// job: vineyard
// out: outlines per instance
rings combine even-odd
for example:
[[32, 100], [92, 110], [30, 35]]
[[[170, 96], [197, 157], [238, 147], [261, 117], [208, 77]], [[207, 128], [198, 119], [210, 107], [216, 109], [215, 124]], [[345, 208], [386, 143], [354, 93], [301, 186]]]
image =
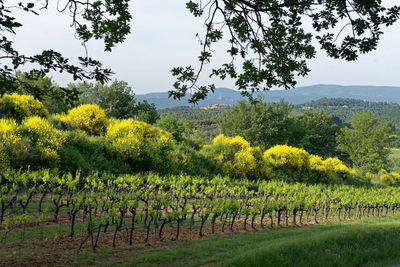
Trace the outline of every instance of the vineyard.
[[[4, 31], [1, 44], [3, 64], [0, 73], [0, 266], [274, 266], [393, 266], [400, 263], [400, 106], [394, 103], [377, 103], [364, 101], [396, 101], [396, 87], [323, 85], [296, 86], [310, 71], [308, 61], [319, 56], [316, 45], [327, 52], [325, 57], [354, 62], [362, 55], [377, 49], [385, 30], [400, 18], [400, 6], [379, 1], [271, 1], [251, 0], [225, 1], [185, 1], [182, 7], [204, 26], [196, 36], [200, 50], [195, 64], [175, 62], [188, 59], [192, 43], [179, 38], [193, 26], [174, 1], [159, 1], [156, 7], [127, 0], [59, 1], [53, 6], [51, 1], [0, 1], [0, 31]], [[137, 42], [109, 60], [110, 66], [103, 65], [101, 51], [92, 59], [88, 44], [92, 41], [103, 43], [105, 52], [110, 52], [129, 39], [132, 17], [144, 42]], [[60, 13], [69, 15], [69, 25], [82, 47], [82, 55], [71, 59], [57, 42], [68, 43], [61, 27]], [[338, 76], [341, 84], [349, 74], [355, 82], [357, 72], [334, 73], [342, 69], [315, 64], [329, 70], [329, 77]], [[174, 81], [165, 87], [165, 66], [174, 66], [170, 71]], [[158, 87], [167, 92], [136, 95]], [[361, 70], [359, 79], [364, 82], [367, 72]], [[223, 51], [218, 51], [227, 40], [230, 45]], [[129, 75], [127, 81], [112, 79]], [[177, 31], [172, 24], [185, 24]], [[37, 19], [38, 15], [44, 15], [44, 22]], [[156, 29], [162, 29], [159, 41]], [[180, 43], [185, 47], [174, 52]], [[234, 86], [234, 90], [217, 86]]]
[[[395, 215], [400, 207], [400, 188], [356, 187], [341, 185], [309, 185], [298, 183], [289, 184], [281, 181], [257, 181], [238, 180], [216, 177], [212, 180], [186, 176], [161, 177], [154, 174], [117, 176], [93, 174], [86, 177], [80, 177], [79, 173], [60, 175], [47, 170], [37, 172], [28, 172], [6, 171], [2, 172], [0, 181], [1, 187], [1, 243], [7, 243], [7, 237], [14, 231], [21, 233], [20, 240], [24, 241], [24, 234], [29, 228], [36, 227], [42, 228], [49, 225], [57, 225], [68, 228], [68, 235], [78, 240], [76, 249], [80, 250], [85, 247], [95, 250], [104, 238], [112, 240], [109, 245], [114, 247], [122, 241], [126, 244], [146, 243], [152, 240], [179, 240], [182, 232], [190, 230], [198, 236], [211, 235], [217, 232], [230, 232], [240, 230], [259, 230], [264, 228], [306, 224], [334, 220], [360, 219], [366, 217]], [[166, 229], [173, 229], [173, 235], [165, 235]]]

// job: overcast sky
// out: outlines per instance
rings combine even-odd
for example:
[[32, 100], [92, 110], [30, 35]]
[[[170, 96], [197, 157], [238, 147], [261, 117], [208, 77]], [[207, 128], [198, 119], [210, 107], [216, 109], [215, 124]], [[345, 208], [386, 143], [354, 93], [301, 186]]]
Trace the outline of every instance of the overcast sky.
[[[186, 0], [134, 0], [130, 6], [133, 13], [132, 32], [123, 44], [118, 45], [111, 53], [103, 52], [102, 42], [92, 42], [88, 44], [89, 56], [98, 59], [116, 73], [112, 78], [127, 81], [137, 94], [166, 91], [170, 90], [174, 80], [169, 70], [176, 66], [184, 66], [196, 63], [200, 47], [195, 34], [202, 31], [202, 20], [194, 18], [185, 8]], [[366, 55], [362, 55], [357, 62], [348, 62], [326, 58], [325, 52], [319, 52], [314, 59], [309, 62], [309, 66], [312, 70], [308, 77], [298, 78], [298, 86], [319, 84], [362, 85], [377, 85], [400, 86], [400, 22], [389, 28], [384, 30], [385, 34], [381, 40], [378, 50]], [[17, 48], [28, 54], [37, 53], [44, 49], [54, 49], [72, 58], [85, 55], [85, 51], [78, 40], [74, 39], [74, 30], [68, 26], [71, 21], [67, 13], [63, 14], [57, 13], [55, 5], [56, 1], [50, 1], [52, 5], [48, 10], [41, 11], [40, 16], [22, 14], [21, 19], [24, 25], [18, 32], [14, 39]], [[65, 85], [71, 81], [70, 77], [57, 74], [52, 74], [56, 82], [61, 85]], [[234, 82], [229, 80], [221, 81], [212, 81], [219, 87], [235, 88]], [[222, 52], [213, 59], [218, 63], [223, 63], [224, 57]], [[210, 83], [205, 74], [201, 82]], [[387, 0], [388, 3], [396, 3], [396, 0]]]

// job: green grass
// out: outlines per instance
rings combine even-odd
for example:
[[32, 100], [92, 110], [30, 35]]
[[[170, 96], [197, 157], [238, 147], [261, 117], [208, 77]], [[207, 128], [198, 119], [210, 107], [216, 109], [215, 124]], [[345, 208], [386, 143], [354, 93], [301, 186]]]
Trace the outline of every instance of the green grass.
[[400, 170], [400, 149], [396, 148], [392, 148], [391, 150], [391, 154], [389, 156], [389, 169], [392, 171], [399, 172]]
[[391, 150], [391, 154], [389, 156], [390, 159], [395, 159], [396, 161], [396, 159], [400, 160], [400, 149], [396, 148], [392, 148]]
[[167, 249], [160, 249], [149, 251], [143, 251], [143, 248], [125, 248], [120, 250], [121, 258], [118, 252], [106, 249], [98, 253], [87, 252], [80, 255], [80, 263], [106, 266], [111, 264], [117, 266], [157, 266], [161, 265], [178, 266], [195, 266], [207, 264], [229, 266], [386, 266], [400, 263], [400, 216], [376, 219], [365, 219], [361, 221], [336, 223], [274, 230], [268, 230], [249, 233], [235, 234], [181, 243], [169, 243]]

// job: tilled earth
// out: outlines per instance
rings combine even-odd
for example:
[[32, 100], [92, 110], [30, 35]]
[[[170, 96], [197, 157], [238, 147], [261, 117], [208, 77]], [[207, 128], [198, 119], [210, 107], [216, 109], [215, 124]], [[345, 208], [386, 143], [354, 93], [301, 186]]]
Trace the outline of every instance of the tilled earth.
[[[147, 243], [145, 243], [146, 234], [146, 230], [135, 230], [134, 235], [133, 245], [142, 249], [127, 249], [129, 247], [129, 230], [123, 230], [118, 233], [116, 241], [116, 247], [107, 260], [111, 263], [135, 257], [154, 249], [169, 249], [178, 242], [182, 243], [197, 239], [202, 239], [217, 235], [225, 235], [243, 232], [249, 232], [263, 230], [259, 221], [254, 223], [254, 230], [251, 226], [251, 220], [248, 220], [246, 230], [244, 230], [244, 224], [242, 218], [235, 222], [232, 232], [229, 224], [225, 224], [225, 231], [222, 233], [222, 222], [217, 220], [215, 224], [214, 234], [211, 234], [211, 223], [207, 223], [204, 227], [203, 232], [203, 236], [199, 236], [199, 226], [191, 230], [187, 222], [180, 228], [179, 241], [176, 240], [176, 226], [169, 225], [165, 226], [161, 240], [154, 235], [154, 229], [151, 230], [150, 237]], [[55, 239], [29, 240], [30, 241], [4, 243], [0, 244], [0, 266], [74, 266], [78, 265], [77, 256], [79, 246], [86, 236], [84, 235], [78, 235], [72, 238], [68, 236], [61, 236]], [[98, 244], [96, 249], [108, 248], [112, 250], [113, 232], [101, 233]], [[288, 227], [283, 220], [280, 227], [275, 222], [273, 228], [267, 227], [271, 224], [267, 218], [264, 222], [264, 227], [271, 230], [289, 227], [299, 227], [293, 225], [291, 220]], [[83, 247], [83, 250], [91, 251], [90, 238]], [[303, 224], [302, 226], [310, 225], [315, 223], [309, 221], [307, 224]], [[336, 218], [330, 218], [333, 222]]]

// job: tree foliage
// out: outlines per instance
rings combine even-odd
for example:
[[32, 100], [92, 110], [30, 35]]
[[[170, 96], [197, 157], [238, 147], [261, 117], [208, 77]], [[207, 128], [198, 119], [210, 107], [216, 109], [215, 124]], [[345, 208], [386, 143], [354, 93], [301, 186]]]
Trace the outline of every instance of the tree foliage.
[[150, 104], [145, 100], [141, 102], [138, 102], [135, 108], [135, 114], [134, 118], [140, 121], [143, 121], [150, 124], [154, 124], [160, 117], [160, 116], [154, 104]]
[[78, 103], [83, 104], [94, 104], [98, 105], [105, 110], [107, 116], [119, 119], [125, 119], [132, 118], [152, 124], [160, 117], [154, 105], [150, 104], [146, 101], [136, 103], [135, 96], [131, 87], [124, 81], [115, 80], [111, 85], [106, 84], [96, 83], [86, 83], [86, 82], [75, 84], [70, 84], [69, 88], [76, 90], [80, 93]]
[[371, 112], [367, 110], [366, 111], [355, 114], [351, 123], [352, 129], [346, 127], [342, 129], [340, 134], [338, 137], [339, 149], [348, 154], [353, 166], [360, 168], [366, 171], [376, 172], [387, 167], [388, 159], [390, 152], [388, 147], [392, 138], [392, 132], [387, 122], [373, 118]]
[[169, 113], [165, 116], [163, 116], [156, 122], [155, 126], [156, 126], [171, 133], [176, 141], [181, 142], [186, 138], [189, 137], [191, 131], [190, 131], [183, 121], [179, 120], [176, 119], [172, 114], [173, 113]]
[[[316, 47], [313, 43], [313, 37], [317, 40], [320, 48], [326, 52], [328, 56], [349, 61], [356, 60], [359, 54], [369, 52], [376, 49], [382, 33], [382, 28], [393, 24], [399, 19], [400, 6], [390, 6], [379, 1], [370, 1], [350, 0], [346, 1], [328, 0], [300, 0], [288, 1], [266, 0], [212, 0], [208, 1], [190, 0], [185, 5], [194, 16], [204, 19], [205, 35], [199, 35], [202, 47], [198, 58], [200, 66], [196, 69], [191, 66], [174, 68], [171, 73], [176, 76], [175, 89], [169, 94], [179, 99], [192, 89], [196, 89], [190, 101], [195, 102], [205, 97], [209, 91], [214, 90], [214, 85], [198, 85], [198, 79], [206, 64], [210, 62], [215, 51], [213, 44], [224, 41], [230, 45], [226, 52], [230, 59], [221, 65], [212, 69], [209, 75], [224, 79], [228, 77], [234, 79], [238, 88], [245, 94], [262, 89], [269, 89], [275, 86], [290, 88], [296, 85], [296, 76], [306, 76], [309, 72], [307, 61], [315, 56]], [[44, 12], [51, 7], [52, 2], [46, 0], [39, 2], [31, 2], [0, 0], [0, 30], [2, 34], [0, 41], [1, 58], [3, 63], [0, 69], [0, 94], [16, 91], [21, 85], [30, 88], [30, 84], [23, 81], [15, 75], [15, 71], [23, 67], [31, 70], [26, 76], [30, 79], [41, 79], [52, 70], [71, 74], [74, 80], [95, 79], [101, 82], [107, 81], [112, 73], [110, 69], [104, 68], [99, 61], [85, 55], [78, 58], [79, 64], [72, 64], [69, 59], [53, 49], [47, 49], [36, 55], [29, 55], [20, 52], [9, 36], [15, 35], [18, 29], [23, 26], [16, 16], [17, 12], [23, 12], [27, 15], [45, 15]], [[116, 44], [123, 42], [130, 31], [131, 14], [129, 10], [129, 0], [90, 0], [84, 1], [68, 0], [57, 3], [57, 10], [62, 13], [68, 13], [71, 18], [71, 25], [75, 30], [75, 36], [84, 44], [91, 40], [103, 40], [105, 51], [111, 51]], [[63, 89], [62, 93], [68, 99], [73, 98], [76, 92]]]
[[[26, 82], [15, 75], [15, 71], [23, 67], [31, 70], [26, 75], [27, 79], [33, 80], [42, 78], [51, 71], [65, 72], [71, 75], [74, 80], [93, 79], [103, 82], [107, 81], [112, 73], [110, 69], [104, 68], [99, 61], [85, 55], [77, 58], [79, 65], [71, 64], [69, 60], [60, 53], [52, 49], [43, 50], [40, 54], [32, 55], [24, 54], [17, 50], [12, 40], [9, 36], [15, 35], [18, 29], [24, 25], [16, 18], [16, 13], [23, 12], [27, 15], [43, 15], [44, 11], [53, 3], [48, 0], [40, 2], [26, 2], [20, 1], [0, 0], [0, 30], [2, 34], [0, 41], [1, 58], [3, 63], [0, 69], [0, 94], [16, 91], [20, 87], [32, 88], [31, 84]], [[129, 11], [129, 0], [83, 1], [68, 0], [57, 4], [57, 10], [62, 13], [69, 13], [71, 20], [71, 25], [76, 31], [75, 36], [84, 44], [90, 40], [104, 40], [104, 51], [111, 51], [115, 45], [124, 41], [127, 34], [130, 33], [130, 21], [132, 17]], [[64, 96], [68, 99], [74, 98], [76, 92], [68, 90], [63, 90]]]
[[228, 136], [235, 136], [239, 135], [243, 137], [254, 145], [262, 147], [264, 149], [268, 148], [277, 144], [290, 144], [292, 141], [293, 120], [291, 116], [291, 106], [287, 103], [282, 101], [279, 103], [266, 103], [262, 101], [257, 101], [253, 103], [249, 103], [245, 101], [239, 101], [237, 105], [233, 106], [227, 113], [223, 120], [221, 127], [224, 134]]
[[339, 132], [340, 128], [333, 120], [333, 116], [332, 115], [321, 110], [317, 112], [313, 113], [309, 112], [305, 112], [304, 114], [300, 114], [295, 117], [295, 121], [299, 128], [298, 142], [298, 146], [304, 148], [308, 153], [319, 155], [325, 158], [328, 157], [333, 157], [338, 155], [337, 147], [336, 136]]
[[308, 112], [304, 114], [294, 114], [291, 106], [287, 103], [283, 101], [279, 103], [267, 103], [260, 101], [256, 101], [252, 103], [248, 103], [244, 101], [240, 101], [237, 105], [233, 106], [226, 114], [221, 125], [224, 134], [228, 136], [233, 136], [240, 135], [253, 144], [261, 147], [267, 149], [275, 145], [289, 145], [302, 148], [310, 153], [322, 156], [324, 158], [338, 155], [336, 138], [339, 128], [333, 121], [332, 116], [322, 111], [314, 113]]
[[[198, 58], [200, 66], [196, 69], [192, 66], [173, 68], [172, 73], [176, 76], [175, 89], [169, 93], [175, 97], [179, 98], [185, 95], [190, 89], [196, 89], [190, 101], [195, 102], [205, 97], [209, 91], [214, 91], [215, 85], [198, 85], [198, 80], [205, 64], [210, 63], [215, 52], [214, 45], [222, 41], [229, 43], [229, 48], [226, 52], [229, 60], [221, 65], [212, 69], [210, 75], [223, 79], [228, 77], [236, 80], [236, 86], [246, 94], [262, 89], [267, 90], [273, 87], [281, 87], [288, 89], [296, 86], [296, 76], [306, 76], [310, 70], [307, 65], [307, 60], [315, 56], [316, 48], [313, 42], [313, 37], [317, 40], [320, 48], [326, 52], [329, 57], [351, 61], [356, 60], [359, 54], [366, 53], [376, 49], [381, 36], [383, 27], [391, 25], [399, 19], [400, 6], [388, 6], [379, 1], [371, 1], [349, 0], [345, 1], [327, 0], [301, 0], [287, 1], [265, 0], [229, 0], [193, 1], [187, 1], [187, 7], [194, 16], [203, 18], [205, 27], [205, 35], [200, 35], [201, 39], [202, 49]], [[238, 60], [242, 65], [238, 67]], [[307, 28], [313, 29], [308, 32]]]
[[115, 81], [109, 85], [105, 84], [97, 83], [96, 84], [88, 83], [70, 84], [69, 87], [71, 88], [75, 88], [81, 93], [79, 97], [79, 102], [83, 104], [96, 104], [106, 111], [107, 116], [113, 117], [119, 119], [124, 119], [132, 117], [135, 115], [135, 99], [134, 94], [131, 87], [127, 83], [123, 81]]
[[400, 129], [400, 107], [398, 103], [378, 102], [374, 102], [362, 100], [345, 98], [321, 98], [307, 103], [294, 106], [294, 112], [304, 112], [305, 109], [308, 112], [315, 112], [321, 110], [333, 115], [333, 118], [339, 126], [350, 126], [352, 118], [357, 112], [361, 112], [364, 110], [370, 110], [373, 116], [378, 119], [387, 121], [392, 130], [399, 133]]
[[17, 93], [25, 95], [31, 95], [36, 99], [42, 102], [43, 104], [48, 110], [50, 114], [54, 113], [58, 113], [65, 112], [69, 109], [73, 107], [74, 103], [78, 100], [79, 95], [79, 91], [74, 88], [64, 88], [59, 86], [53, 81], [51, 77], [47, 76], [41, 76], [34, 79], [28, 74], [23, 72], [18, 71], [16, 75], [21, 82], [19, 86], [16, 90]]

